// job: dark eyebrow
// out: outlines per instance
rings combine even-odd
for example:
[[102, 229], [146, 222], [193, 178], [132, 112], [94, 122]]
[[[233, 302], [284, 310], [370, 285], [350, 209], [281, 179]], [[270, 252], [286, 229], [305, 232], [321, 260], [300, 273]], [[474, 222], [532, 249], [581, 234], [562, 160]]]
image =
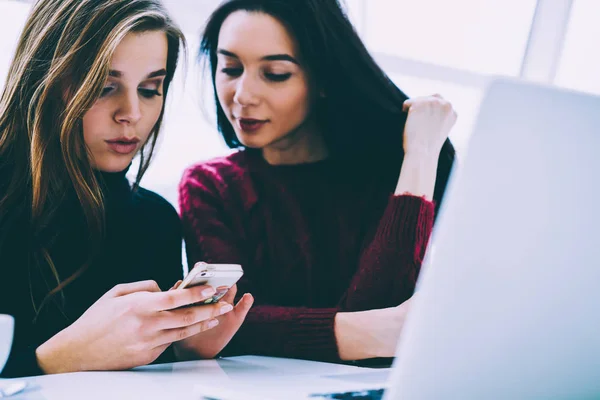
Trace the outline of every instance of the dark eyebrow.
[[[154, 71], [148, 74], [144, 79], [148, 79], [167, 75], [167, 73], [166, 69], [159, 69], [161, 70]], [[110, 70], [109, 72], [109, 76], [117, 78], [121, 78], [123, 74], [121, 71], [114, 70]]]
[[289, 55], [285, 54], [275, 54], [273, 55], [269, 55], [262, 58], [263, 60], [270, 61], [288, 61], [293, 63], [299, 65], [298, 61]]
[[[291, 62], [299, 66], [299, 62], [291, 56], [286, 54], [274, 54], [272, 55], [265, 56], [260, 60], [271, 61], [286, 61]], [[222, 49], [218, 49], [216, 53], [229, 57], [237, 59], [239, 59], [239, 58], [236, 54], [226, 50]]]
[[167, 75], [167, 72], [165, 68], [152, 72], [146, 76], [146, 79], [165, 76]]

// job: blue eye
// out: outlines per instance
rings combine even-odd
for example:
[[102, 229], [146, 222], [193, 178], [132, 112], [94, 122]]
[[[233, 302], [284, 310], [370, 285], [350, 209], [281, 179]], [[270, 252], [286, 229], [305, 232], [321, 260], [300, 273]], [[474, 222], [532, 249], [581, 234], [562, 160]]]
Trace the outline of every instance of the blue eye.
[[143, 97], [148, 98], [159, 97], [163, 95], [157, 90], [155, 89], [148, 89], [140, 88], [138, 90]]
[[233, 77], [237, 77], [241, 75], [243, 71], [241, 68], [224, 68], [220, 71], [223, 73], [229, 76]]
[[292, 75], [291, 73], [279, 74], [269, 73], [265, 73], [265, 77], [270, 80], [276, 82], [282, 82], [288, 80], [291, 76]]

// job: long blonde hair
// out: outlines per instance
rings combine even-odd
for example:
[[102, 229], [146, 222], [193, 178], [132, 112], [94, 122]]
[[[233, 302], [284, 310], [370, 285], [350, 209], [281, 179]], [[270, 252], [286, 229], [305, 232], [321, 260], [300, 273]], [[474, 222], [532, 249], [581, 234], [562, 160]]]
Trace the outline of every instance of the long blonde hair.
[[[48, 292], [38, 309], [52, 296], [60, 292], [84, 271], [90, 260], [66, 280], [61, 280], [51, 257], [47, 240], [40, 240], [43, 231], [51, 224], [53, 230], [57, 225], [56, 212], [67, 191], [73, 191], [76, 195], [90, 233], [90, 243], [101, 243], [104, 231], [104, 203], [102, 190], [90, 162], [90, 156], [83, 138], [82, 117], [99, 97], [107, 77], [113, 53], [123, 38], [130, 32], [164, 31], [168, 40], [167, 76], [164, 82], [164, 94], [165, 98], [177, 64], [180, 46], [185, 47], [185, 40], [181, 31], [170, 18], [159, 0], [38, 0], [33, 7], [19, 40], [0, 101], [0, 174], [6, 187], [0, 187], [0, 227], [5, 227], [14, 214], [24, 215], [29, 222], [29, 264], [41, 268], [49, 268], [56, 281], [55, 288], [48, 287]], [[164, 106], [147, 142], [141, 151], [136, 186], [149, 165], [164, 114]]]

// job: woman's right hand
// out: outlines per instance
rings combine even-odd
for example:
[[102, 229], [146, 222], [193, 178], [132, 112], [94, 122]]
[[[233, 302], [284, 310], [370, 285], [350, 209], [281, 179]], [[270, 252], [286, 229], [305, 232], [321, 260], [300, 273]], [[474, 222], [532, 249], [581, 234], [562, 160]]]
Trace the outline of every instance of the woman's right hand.
[[215, 292], [213, 288], [206, 286], [193, 287], [187, 290], [162, 292], [154, 280], [118, 285], [103, 296], [86, 311], [78, 320], [37, 348], [36, 353], [40, 368], [47, 373], [60, 373], [91, 370], [122, 370], [152, 363], [173, 342], [184, 339], [216, 326], [215, 321], [225, 303], [194, 306], [184, 308], [180, 307], [200, 302], [212, 296]]

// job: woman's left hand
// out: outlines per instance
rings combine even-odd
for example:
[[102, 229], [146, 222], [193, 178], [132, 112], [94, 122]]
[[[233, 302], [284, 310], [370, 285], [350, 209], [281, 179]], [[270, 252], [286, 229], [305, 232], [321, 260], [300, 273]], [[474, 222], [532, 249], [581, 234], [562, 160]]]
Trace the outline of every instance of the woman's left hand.
[[[254, 300], [250, 294], [245, 294], [233, 309], [217, 318], [219, 324], [210, 330], [190, 337], [181, 341], [174, 343], [175, 354], [179, 360], [208, 359], [216, 357], [230, 341], [240, 328], [253, 304]], [[233, 285], [222, 299], [225, 303], [233, 304], [237, 291], [237, 286]], [[178, 287], [179, 283], [174, 288]]]
[[457, 115], [451, 104], [439, 95], [415, 98], [405, 101], [403, 108], [408, 114], [404, 129], [403, 142], [404, 157], [398, 182], [395, 192], [396, 196], [407, 194], [432, 200], [434, 193], [438, 161], [441, 149], [457, 119]]
[[407, 118], [404, 131], [404, 151], [407, 156], [429, 157], [429, 156], [437, 158], [442, 147], [457, 119], [457, 115], [451, 104], [440, 95], [435, 93], [435, 95], [410, 99], [404, 102], [403, 106], [403, 110], [408, 112]]

